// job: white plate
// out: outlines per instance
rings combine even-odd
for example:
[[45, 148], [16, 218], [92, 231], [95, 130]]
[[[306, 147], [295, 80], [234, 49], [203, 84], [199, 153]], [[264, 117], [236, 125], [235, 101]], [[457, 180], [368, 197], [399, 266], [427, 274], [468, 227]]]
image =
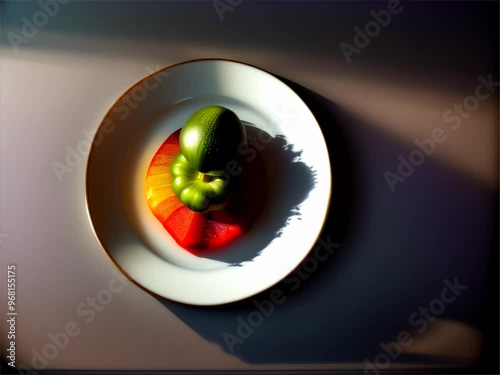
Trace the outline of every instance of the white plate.
[[[244, 299], [271, 287], [296, 268], [314, 245], [321, 230], [328, 210], [331, 191], [331, 174], [328, 153], [322, 133], [314, 117], [306, 105], [289, 87], [269, 73], [242, 63], [224, 60], [196, 60], [168, 67], [145, 78], [134, 85], [111, 107], [99, 128], [88, 159], [86, 188], [88, 213], [95, 233], [104, 250], [120, 270], [136, 284], [152, 294], [180, 302], [198, 305], [218, 305]], [[183, 125], [187, 118], [197, 109], [209, 105], [221, 105], [231, 109], [245, 122], [253, 125], [249, 133], [262, 129], [277, 139], [269, 144], [259, 142], [271, 182], [270, 197], [262, 214], [249, 233], [225, 250], [214, 254], [196, 256], [179, 247], [148, 208], [144, 190], [146, 172], [153, 155], [168, 136]], [[282, 147], [285, 140], [289, 147]]]

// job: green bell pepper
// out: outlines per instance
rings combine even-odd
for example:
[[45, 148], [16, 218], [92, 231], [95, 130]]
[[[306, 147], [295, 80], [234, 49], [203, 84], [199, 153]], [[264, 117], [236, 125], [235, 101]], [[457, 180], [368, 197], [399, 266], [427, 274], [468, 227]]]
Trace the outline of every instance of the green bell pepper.
[[227, 174], [219, 176], [215, 176], [199, 172], [189, 163], [182, 153], [178, 153], [174, 158], [170, 168], [173, 179], [171, 186], [180, 201], [193, 211], [198, 212], [203, 212], [217, 210], [224, 208], [227, 204], [230, 198], [231, 192], [231, 182], [227, 179]]
[[173, 179], [172, 188], [179, 200], [193, 211], [202, 212], [218, 210], [224, 208], [230, 199], [232, 187], [236, 178], [230, 176], [225, 170], [229, 162], [238, 160], [240, 156], [238, 150], [240, 145], [246, 145], [247, 139], [245, 128], [235, 113], [229, 109], [219, 106], [208, 106], [195, 111], [186, 122], [180, 133], [179, 139], [180, 153], [175, 156], [170, 168]]

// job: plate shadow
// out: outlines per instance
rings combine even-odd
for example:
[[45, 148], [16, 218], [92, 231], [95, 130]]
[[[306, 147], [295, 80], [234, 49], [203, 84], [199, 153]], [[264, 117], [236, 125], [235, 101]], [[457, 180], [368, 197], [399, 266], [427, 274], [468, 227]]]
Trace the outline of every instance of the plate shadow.
[[[488, 281], [493, 280], [498, 284], [498, 271], [486, 274], [484, 265], [498, 259], [498, 242], [494, 234], [498, 232], [498, 189], [486, 186], [443, 163], [430, 159], [394, 193], [389, 189], [383, 174], [385, 170], [397, 168], [398, 155], [408, 155], [416, 146], [400, 141], [366, 121], [344, 111], [331, 101], [293, 82], [278, 77], [290, 86], [309, 107], [319, 123], [328, 146], [332, 170], [332, 197], [326, 222], [320, 237], [323, 241], [342, 244], [327, 260], [318, 263], [314, 271], [309, 272], [305, 262], [283, 280], [266, 291], [245, 300], [230, 304], [211, 307], [196, 307], [159, 299], [160, 303], [207, 341], [215, 343], [223, 350], [249, 363], [269, 364], [290, 363], [364, 363], [365, 358], [371, 361], [382, 351], [380, 343], [393, 341], [402, 330], [411, 330], [413, 326], [408, 319], [422, 306], [428, 306], [443, 290], [443, 279], [456, 280], [468, 286], [467, 291], [446, 308], [439, 318], [457, 321], [487, 333], [498, 321], [498, 286], [487, 288]], [[397, 361], [429, 364], [434, 353], [429, 349], [429, 356], [402, 354]], [[269, 307], [272, 293], [277, 290], [283, 292], [284, 302]], [[489, 341], [497, 350], [498, 341], [496, 336]], [[484, 301], [488, 295], [495, 295], [494, 302]], [[251, 321], [259, 314], [265, 318]]]

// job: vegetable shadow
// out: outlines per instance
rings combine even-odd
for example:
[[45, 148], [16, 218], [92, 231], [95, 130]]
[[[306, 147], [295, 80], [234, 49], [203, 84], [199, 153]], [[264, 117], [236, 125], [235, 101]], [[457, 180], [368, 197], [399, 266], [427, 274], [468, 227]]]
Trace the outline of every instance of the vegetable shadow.
[[285, 135], [278, 134], [274, 137], [254, 124], [244, 122], [249, 142], [249, 149], [242, 156], [241, 175], [251, 187], [246, 191], [243, 199], [250, 199], [249, 205], [260, 211], [249, 215], [256, 215], [255, 221], [248, 231], [242, 237], [224, 248], [213, 251], [200, 250], [195, 254], [199, 257], [225, 262], [232, 266], [241, 266], [243, 262], [250, 261], [257, 257], [269, 244], [282, 235], [283, 231], [289, 224], [292, 218], [301, 215], [301, 205], [315, 187], [316, 181], [316, 172], [313, 167], [306, 164], [301, 158], [302, 152], [289, 143]]

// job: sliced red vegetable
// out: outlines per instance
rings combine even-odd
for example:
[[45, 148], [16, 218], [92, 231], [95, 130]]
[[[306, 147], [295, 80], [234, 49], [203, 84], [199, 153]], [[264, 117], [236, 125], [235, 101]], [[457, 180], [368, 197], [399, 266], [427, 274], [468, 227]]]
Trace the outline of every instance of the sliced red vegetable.
[[155, 216], [180, 246], [191, 251], [223, 248], [244, 234], [253, 224], [264, 207], [267, 194], [268, 182], [264, 164], [259, 155], [250, 161], [241, 163], [242, 169], [239, 189], [233, 193], [232, 201], [225, 209], [203, 213], [196, 213], [182, 204], [173, 191], [171, 187], [172, 178], [170, 172], [170, 166], [175, 155], [180, 152], [179, 140], [180, 128], [165, 141], [154, 156], [147, 172], [145, 187], [148, 205]]

